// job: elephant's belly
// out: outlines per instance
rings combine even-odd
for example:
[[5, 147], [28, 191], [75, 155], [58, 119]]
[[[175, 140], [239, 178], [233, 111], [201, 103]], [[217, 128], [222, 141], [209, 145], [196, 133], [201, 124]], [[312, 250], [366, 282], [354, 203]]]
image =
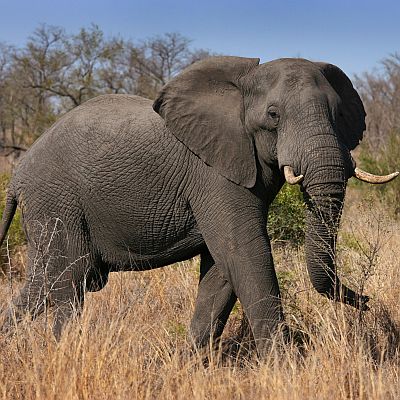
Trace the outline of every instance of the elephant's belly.
[[107, 258], [112, 270], [129, 270], [138, 271], [156, 268], [168, 265], [191, 258], [201, 253], [205, 246], [204, 240], [199, 232], [196, 231], [191, 233], [184, 238], [173, 243], [162, 245], [155, 245], [151, 243], [147, 243], [143, 238], [138, 240], [130, 246], [114, 247]]
[[[138, 207], [129, 214], [125, 214], [125, 218], [121, 218], [121, 214], [115, 216], [112, 224], [107, 224], [95, 233], [97, 245], [103, 259], [109, 263], [113, 270], [139, 270], [150, 269], [167, 265], [188, 259], [200, 253], [205, 246], [204, 241], [190, 210], [182, 208], [175, 208], [173, 215], [163, 214], [152, 213], [148, 210], [142, 213]], [[152, 210], [156, 209], [154, 204]]]
[[[169, 246], [158, 250], [156, 253], [143, 251], [128, 250], [122, 251], [126, 254], [121, 254], [120, 260], [113, 264], [112, 270], [126, 270], [141, 271], [166, 266], [181, 261], [189, 259], [201, 253], [205, 246], [204, 240], [198, 232], [197, 234], [192, 234], [181, 240]], [[126, 260], [122, 262], [121, 260]]]

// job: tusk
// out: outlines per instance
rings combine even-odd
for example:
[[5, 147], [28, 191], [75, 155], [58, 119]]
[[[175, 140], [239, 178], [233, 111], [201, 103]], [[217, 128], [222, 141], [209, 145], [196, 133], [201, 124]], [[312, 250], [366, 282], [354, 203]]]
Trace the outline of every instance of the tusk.
[[399, 172], [395, 172], [388, 175], [381, 176], [372, 174], [364, 171], [358, 168], [355, 168], [353, 176], [362, 181], [373, 184], [381, 184], [389, 182], [396, 178], [399, 174]]
[[284, 166], [284, 175], [287, 182], [288, 183], [291, 185], [299, 184], [299, 183], [303, 181], [304, 177], [303, 175], [296, 176], [292, 167], [290, 166]]

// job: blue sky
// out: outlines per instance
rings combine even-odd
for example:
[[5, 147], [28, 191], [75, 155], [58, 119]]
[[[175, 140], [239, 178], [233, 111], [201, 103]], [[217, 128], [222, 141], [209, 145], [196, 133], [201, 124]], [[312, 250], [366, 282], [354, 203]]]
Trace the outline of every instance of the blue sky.
[[299, 57], [331, 62], [339, 66], [351, 76], [378, 67], [379, 61], [390, 54], [400, 50], [400, 1], [390, 0], [373, 1], [369, 0], [306, 0], [302, 1], [276, 0], [230, 0], [200, 0], [149, 0], [139, 1], [129, 0], [0, 0], [0, 41], [16, 45], [23, 45], [27, 38], [40, 23], [62, 26], [69, 32], [75, 32], [81, 27], [95, 23], [108, 35], [116, 35], [137, 40], [168, 32], [178, 32], [193, 40], [192, 46], [230, 55], [260, 57], [262, 62], [281, 57]]

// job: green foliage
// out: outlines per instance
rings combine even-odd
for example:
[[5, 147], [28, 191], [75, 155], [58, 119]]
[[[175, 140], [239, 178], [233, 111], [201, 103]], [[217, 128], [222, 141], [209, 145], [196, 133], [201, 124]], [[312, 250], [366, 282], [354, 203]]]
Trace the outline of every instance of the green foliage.
[[[9, 239], [9, 248], [12, 252], [17, 246], [23, 245], [26, 241], [25, 235], [22, 226], [22, 220], [20, 212], [18, 208], [14, 217], [11, 225], [8, 231]], [[3, 173], [0, 177], [0, 212], [2, 216], [4, 210], [6, 195], [6, 191], [8, 184], [10, 180], [10, 176]]]
[[186, 325], [180, 322], [174, 321], [172, 321], [169, 326], [167, 330], [169, 334], [173, 336], [178, 337], [184, 338], [187, 334], [187, 329]]
[[[361, 152], [359, 158], [359, 164], [362, 169], [374, 173], [383, 175], [400, 170], [400, 130], [394, 130], [390, 135], [385, 146], [378, 150], [371, 146], [365, 145], [361, 148]], [[387, 184], [381, 185], [375, 185], [371, 188], [379, 198], [385, 202], [398, 218], [400, 215], [400, 178], [396, 178], [395, 180]], [[353, 183], [357, 186], [361, 188], [364, 183]]]
[[287, 292], [288, 290], [298, 278], [293, 270], [281, 270], [277, 271], [277, 276], [279, 284], [280, 289], [282, 293]]
[[342, 232], [341, 235], [341, 247], [347, 250], [351, 250], [358, 251], [360, 250], [360, 244], [359, 240], [354, 233], [348, 232]]
[[233, 308], [231, 312], [232, 315], [241, 315], [243, 311], [241, 306], [240, 301], [236, 301], [236, 303], [235, 303]]
[[304, 241], [305, 216], [304, 215], [305, 205], [303, 201], [303, 197], [298, 186], [292, 186], [285, 184], [270, 207], [268, 221], [268, 230], [271, 240], [287, 242], [296, 246], [301, 245]]

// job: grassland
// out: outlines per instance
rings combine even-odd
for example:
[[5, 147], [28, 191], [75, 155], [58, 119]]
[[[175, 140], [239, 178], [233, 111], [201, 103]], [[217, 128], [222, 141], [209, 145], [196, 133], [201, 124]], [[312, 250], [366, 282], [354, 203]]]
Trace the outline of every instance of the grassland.
[[[16, 334], [10, 338], [0, 337], [0, 397], [6, 399], [280, 399], [400, 399], [400, 306], [400, 224], [389, 217], [389, 213], [377, 200], [365, 200], [366, 194], [353, 190], [348, 197], [338, 245], [338, 263], [343, 281], [369, 294], [371, 310], [363, 314], [346, 306], [328, 301], [314, 292], [308, 278], [302, 249], [278, 245], [274, 246], [274, 256], [283, 294], [284, 307], [288, 323], [295, 329], [308, 334], [310, 341], [300, 348], [295, 343], [283, 345], [278, 338], [266, 361], [258, 362], [246, 353], [210, 354], [208, 366], [203, 364], [203, 355], [191, 354], [187, 331], [193, 308], [198, 277], [198, 259], [150, 272], [113, 274], [106, 288], [99, 292], [88, 294], [82, 317], [69, 325], [60, 342], [56, 343], [48, 328], [45, 315], [33, 323], [26, 321], [19, 326]], [[0, 285], [1, 304], [4, 309], [19, 283], [13, 278], [13, 286], [5, 276]], [[225, 341], [237, 335], [242, 317], [238, 306], [231, 317], [224, 335]], [[15, 258], [14, 263], [22, 263]]]

